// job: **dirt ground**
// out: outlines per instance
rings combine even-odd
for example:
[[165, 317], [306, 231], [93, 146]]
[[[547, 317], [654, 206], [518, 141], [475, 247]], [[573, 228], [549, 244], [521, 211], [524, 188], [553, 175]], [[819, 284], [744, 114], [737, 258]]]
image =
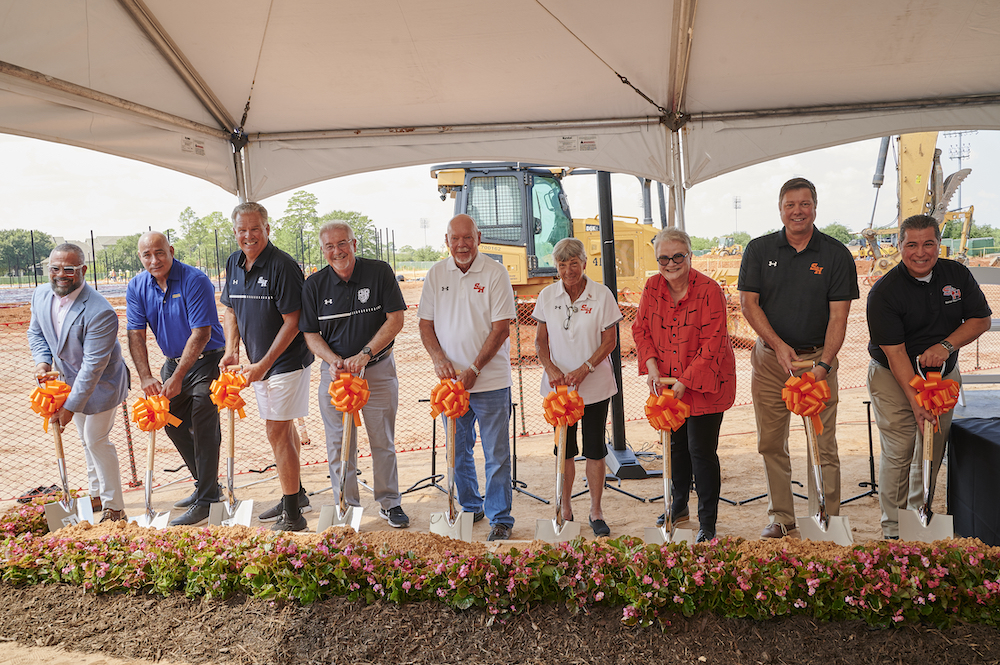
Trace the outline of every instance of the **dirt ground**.
[[[178, 596], [166, 599], [85, 596], [76, 588], [44, 587], [17, 589], [3, 587], [0, 611], [0, 663], [142, 663], [153, 661], [182, 663], [457, 662], [482, 663], [534, 662], [831, 663], [917, 662], [968, 663], [1000, 662], [997, 631], [969, 625], [943, 631], [915, 627], [876, 632], [859, 623], [818, 624], [802, 619], [757, 622], [701, 617], [678, 619], [668, 631], [622, 628], [619, 611], [600, 609], [588, 616], [571, 616], [562, 608], [542, 607], [501, 626], [487, 627], [483, 613], [453, 611], [433, 604], [360, 606], [336, 600], [303, 607], [236, 598], [223, 603], [190, 601]], [[767, 522], [767, 498], [753, 499], [764, 492], [763, 467], [756, 449], [752, 406], [733, 407], [725, 416], [719, 450], [723, 476], [718, 533], [756, 539]], [[555, 508], [528, 495], [552, 499], [555, 469], [551, 433], [516, 440], [516, 478], [525, 484], [513, 499], [514, 540], [531, 541], [537, 519], [551, 519]], [[841, 390], [838, 429], [844, 500], [868, 493], [870, 480], [869, 435], [865, 388]], [[652, 476], [646, 479], [616, 481], [604, 492], [603, 509], [613, 537], [625, 534], [640, 536], [662, 511], [662, 478]], [[433, 466], [430, 449], [399, 454], [400, 489], [415, 488], [403, 496], [403, 506], [412, 521], [409, 530], [384, 534], [417, 547], [429, 527], [430, 513], [447, 509], [444, 492], [426, 482]], [[866, 495], [841, 506], [857, 543], [880, 538], [878, 496]], [[657, 434], [643, 421], [627, 422], [626, 439], [642, 466], [652, 473], [662, 469]], [[254, 515], [276, 503], [281, 493], [275, 477], [257, 476], [245, 473], [237, 478], [238, 498], [254, 500]], [[303, 481], [315, 509], [306, 516], [314, 532], [321, 505], [333, 503], [325, 463], [303, 467]], [[805, 433], [796, 419], [790, 435], [794, 480], [806, 483]], [[362, 490], [362, 534], [387, 529], [370, 491]], [[153, 507], [163, 512], [192, 490], [190, 481], [156, 489]], [[584, 537], [594, 537], [587, 524], [589, 494], [573, 499], [573, 510]], [[130, 516], [143, 511], [143, 492], [133, 490], [125, 495]], [[360, 480], [371, 484], [371, 457], [359, 460]], [[484, 542], [489, 529], [485, 520], [474, 526], [473, 541]], [[944, 511], [944, 473], [935, 510]], [[445, 460], [442, 448], [436, 458], [436, 473], [443, 473]], [[808, 511], [805, 500], [795, 500], [799, 519]], [[583, 463], [579, 463], [576, 491], [583, 491]], [[873, 425], [875, 469], [878, 464], [878, 433]], [[407, 303], [419, 286], [407, 284]], [[698, 499], [691, 494], [692, 516]], [[679, 525], [697, 530], [696, 522]]]

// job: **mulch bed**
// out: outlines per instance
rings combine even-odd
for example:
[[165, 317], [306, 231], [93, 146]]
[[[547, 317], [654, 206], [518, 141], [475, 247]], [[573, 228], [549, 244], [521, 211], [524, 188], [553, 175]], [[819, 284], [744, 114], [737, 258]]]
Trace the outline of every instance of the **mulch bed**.
[[666, 630], [623, 627], [620, 609], [596, 608], [588, 615], [572, 615], [561, 607], [541, 606], [507, 621], [490, 624], [484, 611], [459, 612], [436, 603], [363, 605], [335, 599], [306, 606], [244, 598], [215, 601], [170, 597], [86, 594], [79, 588], [59, 585], [23, 587], [0, 586], [0, 639], [120, 657], [179, 660], [194, 663], [266, 663], [276, 665], [304, 665], [316, 663], [626, 663], [709, 663], [719, 665], [767, 663], [883, 664], [910, 663], [956, 664], [1000, 663], [1000, 630], [978, 625], [958, 625], [946, 630], [909, 625], [887, 630], [873, 629], [861, 622], [821, 623], [801, 617], [759, 621], [720, 618], [710, 615], [674, 619]]

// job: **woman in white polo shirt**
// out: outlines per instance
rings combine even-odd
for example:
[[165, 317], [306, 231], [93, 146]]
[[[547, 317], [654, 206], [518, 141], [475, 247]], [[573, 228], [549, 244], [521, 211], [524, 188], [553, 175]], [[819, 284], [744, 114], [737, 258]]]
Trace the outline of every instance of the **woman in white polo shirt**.
[[577, 390], [586, 405], [581, 422], [568, 428], [562, 503], [564, 519], [573, 520], [571, 501], [575, 471], [574, 459], [579, 453], [576, 432], [582, 422], [583, 453], [586, 458], [586, 474], [591, 502], [589, 522], [596, 536], [607, 536], [611, 532], [604, 519], [601, 503], [605, 477], [605, 427], [610, 399], [617, 393], [617, 386], [608, 357], [616, 343], [616, 327], [622, 316], [614, 295], [607, 287], [589, 280], [585, 275], [586, 255], [583, 243], [575, 238], [564, 238], [554, 246], [553, 255], [560, 280], [542, 290], [538, 297], [532, 316], [537, 322], [536, 349], [544, 370], [541, 386], [543, 396], [562, 384]]

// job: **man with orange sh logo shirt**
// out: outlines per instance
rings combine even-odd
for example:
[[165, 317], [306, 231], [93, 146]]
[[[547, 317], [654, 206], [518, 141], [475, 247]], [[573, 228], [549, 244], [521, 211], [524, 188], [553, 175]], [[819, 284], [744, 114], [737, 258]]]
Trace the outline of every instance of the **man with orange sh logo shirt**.
[[[779, 194], [779, 209], [784, 229], [752, 240], [746, 248], [741, 265], [738, 284], [743, 314], [759, 336], [751, 355], [752, 375], [751, 393], [755, 411], [759, 451], [764, 459], [770, 522], [761, 533], [762, 538], [781, 538], [796, 528], [788, 447], [790, 413], [781, 398], [782, 386], [792, 371], [792, 361], [809, 360], [817, 363], [813, 371], [817, 380], [827, 380], [832, 394], [822, 415], [823, 433], [818, 436], [826, 504], [830, 516], [840, 514], [840, 465], [835, 432], [838, 394], [836, 357], [844, 340], [851, 301], [859, 297], [856, 267], [847, 246], [814, 228], [817, 200], [815, 185], [803, 178], [793, 178], [783, 185]], [[818, 500], [813, 475], [808, 473], [809, 513], [818, 513]], [[807, 465], [813, 465], [807, 449]]]

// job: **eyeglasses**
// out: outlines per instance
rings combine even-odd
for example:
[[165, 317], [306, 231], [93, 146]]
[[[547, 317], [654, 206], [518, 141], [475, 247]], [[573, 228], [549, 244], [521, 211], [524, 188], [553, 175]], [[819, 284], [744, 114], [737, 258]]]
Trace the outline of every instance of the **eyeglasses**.
[[668, 266], [672, 262], [680, 265], [691, 253], [678, 253], [672, 256], [658, 256], [657, 259], [658, 264], [662, 266]]
[[571, 305], [566, 307], [567, 316], [563, 323], [564, 330], [568, 330], [570, 323], [571, 318], [573, 313], [580, 311], [578, 307], [574, 305]]
[[328, 244], [324, 246], [326, 250], [335, 249], [342, 252], [347, 250], [351, 245], [355, 241], [351, 240], [343, 240], [335, 244]]
[[59, 274], [60, 270], [64, 275], [72, 276], [76, 274], [76, 272], [86, 267], [85, 265], [67, 266], [50, 266], [49, 269], [50, 274], [54, 275]]

